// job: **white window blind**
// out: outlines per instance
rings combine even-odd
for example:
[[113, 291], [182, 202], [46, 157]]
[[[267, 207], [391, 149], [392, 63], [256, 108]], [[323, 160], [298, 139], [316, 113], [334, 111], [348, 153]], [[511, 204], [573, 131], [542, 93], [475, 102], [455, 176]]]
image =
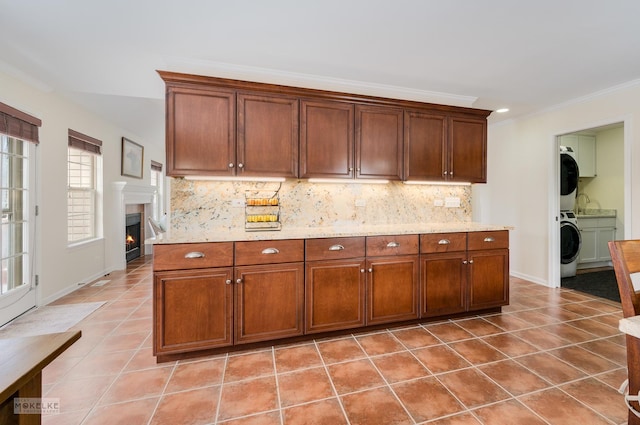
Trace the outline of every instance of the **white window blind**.
[[96, 209], [98, 192], [97, 181], [97, 161], [100, 154], [102, 142], [98, 140], [69, 129], [68, 164], [68, 200], [67, 204], [68, 236], [68, 243], [75, 243], [90, 240], [97, 237], [96, 217], [97, 213]]

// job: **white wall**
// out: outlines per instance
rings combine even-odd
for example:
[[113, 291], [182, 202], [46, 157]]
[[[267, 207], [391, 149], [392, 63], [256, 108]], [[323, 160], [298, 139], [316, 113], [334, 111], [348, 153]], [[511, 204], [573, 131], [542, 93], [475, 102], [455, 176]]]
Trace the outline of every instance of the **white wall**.
[[489, 121], [488, 140], [488, 184], [473, 186], [474, 221], [505, 224], [514, 226], [511, 236], [511, 274], [550, 286], [559, 286], [559, 273], [552, 273], [559, 256], [559, 238], [554, 219], [557, 214], [558, 202], [557, 192], [558, 156], [555, 139], [557, 135], [624, 121], [625, 152], [624, 156], [625, 206], [625, 238], [640, 238], [640, 127], [637, 123], [640, 119], [640, 80], [632, 83], [571, 102], [531, 116], [494, 124]]
[[[125, 181], [137, 185], [149, 185], [150, 159], [164, 163], [164, 141], [147, 141], [111, 124], [70, 102], [53, 91], [37, 88], [0, 72], [0, 101], [34, 116], [42, 120], [37, 158], [38, 177], [37, 192], [40, 215], [37, 221], [36, 258], [35, 269], [40, 278], [38, 304], [47, 303], [77, 288], [79, 284], [88, 282], [113, 270], [114, 266], [111, 253], [116, 245], [125, 241], [116, 240], [113, 215], [114, 201], [112, 186], [113, 181]], [[67, 248], [66, 188], [67, 184], [67, 145], [69, 128], [103, 141], [104, 213], [104, 239], [75, 248]], [[121, 139], [124, 136], [145, 146], [143, 180], [120, 176]]]

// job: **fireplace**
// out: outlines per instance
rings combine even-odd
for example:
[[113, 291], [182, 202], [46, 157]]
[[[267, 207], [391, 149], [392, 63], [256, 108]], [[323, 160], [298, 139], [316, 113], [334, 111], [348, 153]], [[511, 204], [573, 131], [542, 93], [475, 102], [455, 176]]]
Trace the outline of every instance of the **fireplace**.
[[142, 213], [132, 213], [130, 214], [126, 214], [125, 225], [125, 253], [126, 261], [128, 262], [141, 256], [141, 241], [142, 233], [141, 231]]

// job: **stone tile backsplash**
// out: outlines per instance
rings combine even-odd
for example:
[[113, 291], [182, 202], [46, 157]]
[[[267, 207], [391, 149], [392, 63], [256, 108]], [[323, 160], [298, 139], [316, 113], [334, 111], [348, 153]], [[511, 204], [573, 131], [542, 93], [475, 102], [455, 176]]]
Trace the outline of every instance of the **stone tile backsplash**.
[[[361, 225], [463, 222], [471, 222], [471, 187], [448, 185], [406, 185], [400, 182], [392, 182], [384, 184], [332, 183], [310, 183], [306, 181], [288, 180], [282, 183], [272, 182], [239, 182], [196, 180], [171, 178], [171, 215], [170, 228], [181, 231], [199, 229], [206, 231], [244, 229], [245, 208], [236, 206], [238, 201], [243, 202], [247, 196], [269, 196], [279, 189], [280, 207], [280, 219], [283, 228], [317, 227]], [[448, 197], [460, 197], [460, 207], [433, 206], [436, 200], [444, 201]]]

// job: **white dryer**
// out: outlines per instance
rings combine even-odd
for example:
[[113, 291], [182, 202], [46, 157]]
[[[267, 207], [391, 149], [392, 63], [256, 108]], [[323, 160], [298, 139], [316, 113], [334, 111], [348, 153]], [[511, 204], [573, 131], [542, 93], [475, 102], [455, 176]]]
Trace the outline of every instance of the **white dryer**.
[[577, 225], [577, 219], [573, 211], [560, 211], [560, 227], [561, 249], [561, 278], [576, 276], [578, 257], [580, 252], [582, 241], [580, 232]]
[[575, 155], [571, 147], [560, 146], [560, 211], [566, 211], [573, 210], [574, 208], [577, 195], [579, 176], [579, 170]]

